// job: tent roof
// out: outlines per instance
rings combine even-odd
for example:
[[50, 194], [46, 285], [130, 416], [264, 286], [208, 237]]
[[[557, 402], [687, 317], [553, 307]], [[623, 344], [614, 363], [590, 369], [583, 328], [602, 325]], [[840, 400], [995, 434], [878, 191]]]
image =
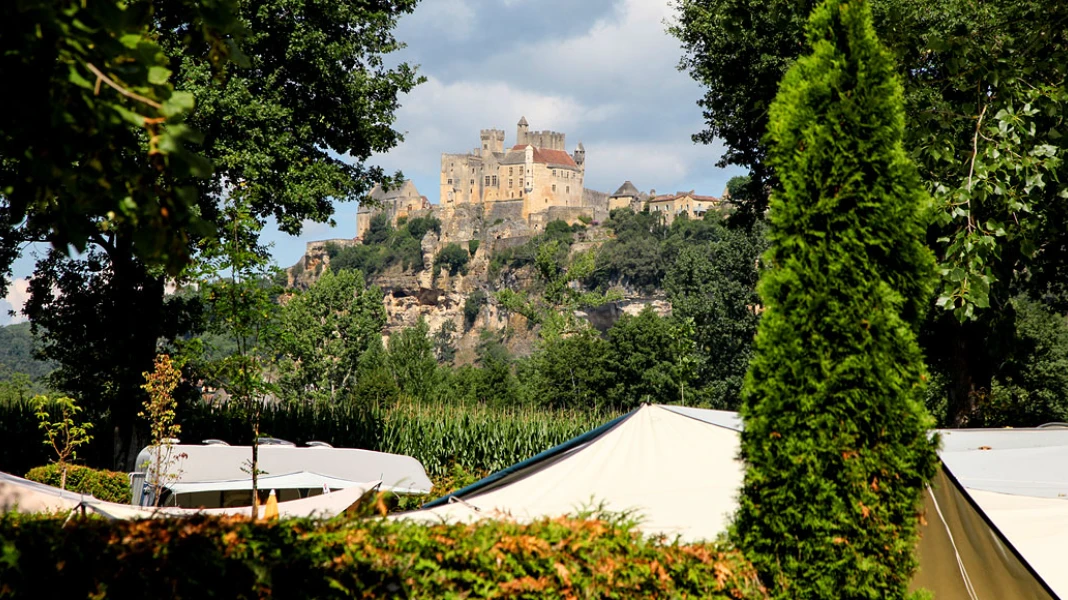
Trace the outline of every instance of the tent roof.
[[[259, 449], [259, 468], [262, 472], [261, 480], [271, 477], [305, 473], [348, 483], [329, 486], [339, 488], [381, 480], [387, 489], [412, 493], [429, 493], [432, 485], [421, 463], [409, 456], [358, 449], [261, 445]], [[210, 485], [233, 485], [237, 481], [251, 481], [246, 467], [252, 451], [246, 446], [188, 445], [173, 445], [170, 450], [175, 462], [166, 471], [177, 474], [166, 487], [176, 491], [197, 484], [212, 484], [198, 489], [239, 489], [233, 487], [221, 488]], [[143, 449], [136, 460], [138, 465], [147, 465], [150, 472], [153, 467], [153, 448]], [[302, 487], [323, 487], [320, 482]]]
[[[742, 468], [734, 458], [738, 452], [738, 435], [733, 430], [659, 406], [645, 406], [575, 440], [493, 476], [493, 481], [484, 480], [428, 505], [425, 510], [404, 517], [430, 521], [443, 519], [470, 520], [483, 516], [508, 515], [521, 520], [601, 508], [614, 512], [633, 512], [644, 531], [692, 540], [713, 538], [724, 530], [736, 503], [735, 495], [741, 484]], [[450, 498], [463, 499], [450, 504]]]
[[940, 430], [942, 442], [941, 459], [965, 488], [1005, 494], [1064, 499], [1068, 498], [1068, 430], [1062, 429], [1027, 429], [956, 430]]

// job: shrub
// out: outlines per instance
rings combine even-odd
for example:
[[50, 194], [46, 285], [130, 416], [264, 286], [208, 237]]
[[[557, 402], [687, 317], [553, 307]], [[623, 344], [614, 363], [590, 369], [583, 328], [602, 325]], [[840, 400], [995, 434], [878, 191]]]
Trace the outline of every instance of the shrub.
[[473, 240], [469, 240], [468, 245], [469, 254], [473, 257], [476, 253], [480, 245], [480, 240], [476, 239], [471, 239]]
[[481, 289], [477, 289], [469, 294], [465, 300], [463, 310], [465, 326], [469, 328], [473, 325], [479, 314], [483, 306], [487, 305], [487, 295]]
[[426, 525], [379, 519], [318, 523], [301, 520], [257, 523], [238, 518], [216, 519], [203, 517], [134, 522], [88, 519], [63, 527], [62, 519], [15, 519], [0, 517], [0, 596], [40, 597], [44, 584], [50, 596], [66, 598], [105, 598], [167, 597], [276, 598], [570, 598], [585, 597], [757, 599], [766, 597], [751, 568], [739, 554], [721, 543], [686, 545], [642, 537], [631, 524], [611, 516], [603, 520], [545, 519], [526, 525], [503, 521], [488, 521], [473, 525]]
[[869, 4], [858, 0], [826, 0], [813, 11], [806, 33], [813, 53], [798, 60], [786, 75], [770, 113], [768, 157], [782, 184], [771, 198], [768, 263], [759, 288], [766, 309], [758, 329], [755, 354], [743, 390], [741, 454], [747, 465], [733, 537], [777, 598], [904, 598], [914, 566], [923, 487], [935, 473], [936, 453], [926, 429], [933, 423], [922, 406], [925, 371], [915, 333], [921, 308], [928, 301], [934, 272], [932, 255], [923, 245], [925, 192], [902, 144], [904, 121], [901, 86], [895, 76], [893, 61], [874, 35]]
[[449, 274], [454, 276], [459, 273], [467, 274], [467, 264], [470, 257], [469, 253], [456, 243], [449, 243], [439, 252], [435, 259], [435, 269], [440, 266], [443, 269], [447, 270]]
[[[131, 499], [131, 491], [127, 474], [119, 472], [93, 469], [88, 467], [68, 464], [66, 486], [68, 491], [84, 494], [89, 494], [101, 500], [120, 503], [129, 503]], [[59, 464], [51, 464], [33, 468], [26, 474], [25, 478], [34, 481], [60, 488], [61, 476], [61, 469]]]

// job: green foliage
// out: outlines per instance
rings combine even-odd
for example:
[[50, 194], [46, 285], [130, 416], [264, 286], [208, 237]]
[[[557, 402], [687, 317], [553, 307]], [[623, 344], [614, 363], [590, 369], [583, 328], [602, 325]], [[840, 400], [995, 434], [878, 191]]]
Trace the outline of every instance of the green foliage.
[[181, 433], [181, 426], [175, 423], [177, 403], [173, 395], [175, 389], [181, 381], [180, 363], [176, 364], [168, 354], [160, 354], [156, 359], [154, 372], [144, 372], [146, 382], [142, 387], [149, 394], [138, 417], [149, 421], [150, 446], [153, 453], [153, 458], [144, 465], [136, 465], [138, 469], [148, 472], [146, 483], [152, 487], [157, 506], [162, 496], [163, 489], [168, 483], [178, 479], [180, 475], [176, 470], [180, 456], [174, 452], [173, 445]]
[[619, 409], [633, 409], [644, 403], [687, 403], [686, 393], [695, 380], [694, 330], [690, 321], [662, 318], [648, 305], [637, 316], [623, 315], [607, 333], [611, 349], [610, 367], [616, 387], [615, 407]]
[[55, 365], [51, 362], [36, 359], [34, 354], [38, 344], [32, 333], [30, 323], [20, 323], [0, 327], [0, 381], [4, 381], [19, 373], [24, 374], [32, 380], [36, 381], [45, 377], [53, 370]]
[[484, 291], [480, 289], [476, 289], [468, 295], [465, 301], [463, 309], [465, 328], [470, 328], [474, 323], [483, 307], [489, 302]]
[[[935, 297], [939, 310], [931, 312], [925, 344], [926, 354], [945, 382], [951, 425], [982, 421], [981, 408], [1014, 337], [1012, 299], [1024, 292], [1063, 313], [1067, 308], [1068, 198], [1063, 158], [1068, 142], [1064, 133], [1068, 102], [1064, 65], [1068, 63], [1068, 5], [1057, 0], [1015, 0], [978, 4], [965, 0], [946, 0], [934, 4], [901, 0], [871, 0], [875, 28], [898, 62], [908, 120], [904, 143], [935, 199], [928, 234], [941, 274]], [[804, 47], [803, 22], [814, 2], [731, 0], [677, 0], [681, 19], [672, 30], [687, 50], [681, 66], [708, 89], [701, 103], [708, 129], [694, 137], [703, 142], [726, 141], [724, 162], [749, 167], [753, 176], [745, 197], [752, 214], [762, 214], [776, 177], [761, 138], [767, 127], [768, 107], [775, 93], [774, 85]]]
[[443, 248], [439, 252], [435, 258], [434, 263], [436, 272], [440, 269], [445, 270], [452, 276], [459, 274], [467, 275], [467, 264], [471, 255], [457, 243], [449, 243]]
[[752, 355], [754, 338], [759, 320], [760, 300], [755, 291], [760, 271], [758, 265], [760, 256], [767, 246], [762, 225], [758, 222], [752, 229], [721, 230], [714, 241], [684, 246], [668, 268], [664, 284], [675, 318], [693, 321], [696, 365], [696, 380], [702, 384], [698, 402], [719, 408], [736, 409], [739, 403], [742, 383]]
[[566, 337], [548, 338], [542, 343], [531, 358], [531, 378], [524, 383], [532, 388], [530, 395], [538, 404], [554, 408], [593, 409], [604, 409], [610, 406], [609, 392], [616, 384], [610, 364], [612, 358], [610, 344], [598, 336], [595, 330], [586, 328]]
[[480, 240], [476, 239], [471, 239], [473, 240], [469, 240], [468, 245], [469, 254], [474, 257], [480, 245]]
[[454, 334], [458, 331], [454, 320], [445, 320], [433, 335], [434, 354], [440, 364], [451, 364], [455, 357], [456, 351]]
[[436, 388], [437, 360], [435, 356], [433, 342], [429, 336], [429, 326], [421, 317], [415, 326], [404, 329], [390, 336], [388, 350], [388, 365], [400, 391], [404, 396], [420, 401], [430, 400]]
[[[111, 502], [127, 504], [131, 502], [131, 490], [127, 473], [93, 469], [89, 467], [77, 465], [66, 465], [66, 489], [72, 492], [91, 495], [98, 499]], [[58, 464], [50, 464], [45, 466], [35, 467], [26, 473], [25, 478], [29, 480], [56, 487], [61, 487], [64, 475], [62, 466]]]
[[360, 271], [343, 270], [336, 273], [326, 271], [310, 289], [291, 298], [281, 309], [280, 320], [272, 347], [281, 355], [279, 385], [283, 399], [295, 402], [337, 402], [351, 391], [357, 380], [357, 371], [360, 358], [370, 346], [371, 340], [380, 336], [386, 320], [381, 291], [374, 287], [367, 287]]
[[331, 259], [331, 268], [335, 273], [344, 270], [360, 270], [368, 281], [392, 266], [398, 265], [405, 271], [421, 271], [423, 267], [421, 240], [428, 231], [434, 231], [440, 234], [440, 221], [432, 217], [420, 217], [406, 221], [397, 229], [392, 228], [388, 216], [384, 213], [378, 213], [373, 217], [362, 245], [350, 246], [340, 250]]
[[[69, 52], [51, 32], [86, 15], [119, 11], [119, 2], [94, 2], [89, 9], [68, 1], [61, 6], [35, 1], [6, 5], [2, 10], [3, 69], [7, 84], [24, 91], [17, 101], [33, 115], [10, 110], [1, 119], [18, 123], [19, 131], [0, 125], [0, 180], [0, 273], [6, 273], [27, 238], [42, 238], [50, 225], [88, 233], [88, 252], [73, 261], [54, 255], [37, 268], [30, 309], [31, 320], [43, 335], [46, 357], [59, 363], [54, 388], [83, 399], [95, 416], [109, 409], [116, 411], [119, 441], [113, 464], [133, 467], [135, 415], [143, 397], [140, 373], [150, 369], [159, 343], [189, 332], [190, 306], [164, 305], [165, 273], [155, 265], [164, 258], [145, 251], [145, 240], [157, 241], [172, 233], [166, 256], [192, 257], [215, 231], [198, 232], [187, 226], [180, 207], [169, 204], [174, 186], [197, 188], [190, 197], [179, 196], [187, 213], [219, 226], [225, 198], [239, 194], [248, 204], [250, 217], [262, 224], [272, 218], [286, 233], [297, 234], [305, 221], [329, 222], [335, 203], [361, 198], [375, 182], [389, 179], [380, 169], [366, 165], [371, 155], [395, 147], [402, 135], [391, 127], [399, 96], [420, 81], [408, 64], [385, 65], [383, 57], [401, 47], [392, 34], [398, 19], [412, 10], [415, 0], [367, 6], [318, 0], [294, 4], [288, 0], [226, 0], [207, 2], [153, 0], [123, 10], [144, 40], [136, 49], [175, 72], [156, 87], [174, 85], [194, 103], [184, 107], [184, 125], [203, 134], [199, 152], [214, 168], [213, 177], [196, 179], [169, 167], [179, 157], [161, 144], [155, 157], [144, 120], [101, 129], [94, 114], [101, 111], [115, 118], [110, 105], [133, 103], [106, 84], [97, 97], [91, 75], [77, 88], [63, 80], [72, 69], [80, 73], [87, 64], [75, 55], [70, 63], [60, 62], [56, 52]], [[13, 218], [6, 189], [9, 176], [25, 176], [27, 164], [48, 180], [77, 171], [93, 189], [73, 185], [40, 200], [41, 215], [56, 221], [37, 228]], [[105, 52], [117, 43], [135, 42], [124, 27], [106, 27], [91, 19], [77, 36], [101, 39], [83, 50]], [[112, 77], [140, 78], [145, 61], [136, 56], [122, 65], [94, 63]], [[217, 77], [220, 51], [228, 51], [237, 42], [248, 62], [229, 66], [224, 77]], [[239, 40], [220, 21], [235, 7], [243, 35]], [[123, 204], [111, 215], [101, 206], [116, 198]], [[127, 213], [148, 214], [134, 223]], [[76, 129], [72, 137], [57, 129]], [[41, 160], [41, 150], [54, 160]]]
[[922, 406], [925, 371], [915, 332], [932, 281], [933, 259], [924, 246], [922, 214], [927, 199], [902, 144], [904, 121], [901, 86], [893, 73], [892, 59], [873, 34], [870, 6], [858, 0], [826, 0], [813, 11], [807, 31], [811, 54], [803, 57], [788, 71], [770, 113], [769, 157], [783, 185], [771, 198], [769, 269], [761, 278], [760, 293], [766, 305], [744, 391], [741, 455], [748, 465], [732, 535], [777, 598], [905, 598], [913, 570], [923, 487], [936, 470], [935, 442], [927, 437], [932, 421]]
[[[91, 442], [92, 436], [89, 432], [92, 428], [92, 422], [75, 422], [75, 417], [83, 410], [74, 399], [67, 397], [50, 398], [40, 394], [31, 401], [38, 424], [38, 429], [44, 432], [44, 445], [51, 448], [57, 456], [55, 460], [62, 473], [60, 487], [65, 489], [65, 478], [68, 462], [77, 460], [77, 448]], [[58, 419], [53, 417], [52, 410], [58, 411]]]
[[[0, 212], [4, 217], [1, 227], [15, 230], [2, 236], [6, 244], [14, 238], [47, 239], [59, 252], [85, 251], [91, 238], [119, 230], [128, 235], [133, 255], [166, 267], [176, 275], [190, 257], [189, 233], [210, 231], [196, 207], [197, 194], [189, 179], [210, 176], [212, 163], [190, 149], [201, 141], [200, 132], [187, 124], [195, 106], [195, 95], [175, 87], [174, 65], [154, 31], [155, 21], [150, 7], [111, 0], [89, 3], [32, 0], [4, 4], [0, 11], [0, 69], [8, 85], [20, 90], [0, 116]], [[207, 78], [211, 79], [231, 56], [244, 63], [233, 36], [242, 33], [237, 0], [222, 0], [209, 5], [198, 2], [182, 4], [193, 27], [186, 30], [172, 50], [202, 54]]]
[[1068, 422], [1068, 320], [1062, 315], [1050, 312], [1042, 304], [1024, 297], [1019, 297], [1013, 301], [1015, 314], [1013, 347], [1009, 357], [999, 369], [989, 395], [981, 400], [979, 414], [982, 420], [973, 424], [986, 427], [1014, 427], [1035, 426], [1051, 422]]
[[162, 588], [177, 597], [216, 596], [236, 599], [270, 597], [348, 598], [357, 597], [452, 598], [548, 598], [609, 597], [624, 592], [630, 598], [697, 598], [747, 600], [766, 597], [749, 564], [724, 543], [686, 545], [642, 537], [632, 522], [618, 516], [594, 514], [600, 520], [544, 519], [528, 524], [491, 520], [472, 525], [428, 525], [380, 519], [315, 523], [296, 519], [269, 523], [203, 518], [138, 522], [85, 520], [65, 528], [61, 519], [15, 519], [4, 516], [0, 522], [0, 557], [0, 574], [7, 596], [29, 597], [39, 593], [42, 580], [60, 597], [154, 597]]

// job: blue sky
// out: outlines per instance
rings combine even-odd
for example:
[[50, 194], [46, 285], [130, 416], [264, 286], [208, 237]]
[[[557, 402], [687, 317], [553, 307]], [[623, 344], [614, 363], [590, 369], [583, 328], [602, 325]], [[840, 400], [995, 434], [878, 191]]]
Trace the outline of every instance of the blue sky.
[[[515, 143], [515, 123], [525, 115], [532, 130], [549, 129], [566, 133], [569, 152], [581, 141], [587, 150], [586, 187], [611, 193], [628, 178], [641, 190], [675, 191], [692, 189], [718, 197], [729, 178], [741, 172], [714, 167], [723, 149], [718, 146], [694, 145], [689, 136], [702, 128], [701, 112], [696, 103], [703, 91], [687, 74], [675, 70], [682, 51], [677, 41], [664, 32], [674, 13], [668, 0], [424, 0], [400, 24], [396, 35], [409, 45], [391, 60], [416, 64], [428, 81], [403, 98], [395, 127], [406, 134], [403, 145], [370, 161], [390, 171], [401, 170], [432, 203], [437, 203], [441, 152], [466, 152], [479, 145], [479, 129], [498, 128], [506, 131], [506, 145]], [[264, 237], [274, 244], [273, 254], [279, 266], [290, 266], [300, 259], [307, 241], [355, 236], [355, 202], [336, 205], [336, 227], [308, 222], [301, 236], [291, 237], [271, 228]], [[11, 322], [7, 310], [24, 302], [25, 280], [15, 282], [6, 299], [0, 299], [0, 324]], [[32, 272], [33, 260], [28, 254], [16, 263], [15, 277], [25, 278]]]

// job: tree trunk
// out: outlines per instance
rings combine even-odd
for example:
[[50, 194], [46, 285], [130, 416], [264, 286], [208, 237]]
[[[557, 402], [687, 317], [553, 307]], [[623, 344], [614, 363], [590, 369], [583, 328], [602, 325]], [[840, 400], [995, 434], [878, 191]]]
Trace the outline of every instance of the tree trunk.
[[982, 426], [981, 403], [989, 392], [992, 382], [993, 374], [988, 350], [984, 341], [986, 329], [979, 324], [972, 322], [961, 324], [955, 322], [951, 336], [945, 341], [949, 345], [947, 367], [948, 384], [947, 388], [948, 398], [947, 423], [950, 428], [957, 428]]
[[260, 433], [259, 419], [258, 416], [254, 418], [253, 426], [252, 457], [251, 476], [252, 474], [252, 497], [251, 518], [254, 520], [258, 519], [259, 514], [258, 510], [259, 506], [258, 491], [258, 440]]

